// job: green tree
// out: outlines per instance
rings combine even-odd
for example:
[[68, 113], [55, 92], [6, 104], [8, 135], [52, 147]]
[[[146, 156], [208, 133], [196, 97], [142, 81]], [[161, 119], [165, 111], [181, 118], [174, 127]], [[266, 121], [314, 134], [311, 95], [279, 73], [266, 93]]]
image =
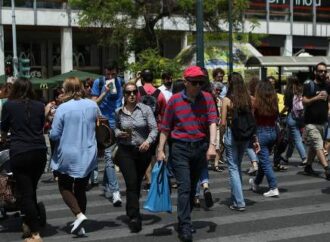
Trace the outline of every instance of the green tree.
[[[126, 51], [134, 51], [137, 53], [148, 48], [157, 49], [161, 54], [162, 46], [161, 37], [162, 32], [159, 27], [161, 20], [168, 18], [175, 19], [172, 17], [179, 16], [185, 18], [190, 25], [194, 26], [196, 18], [196, 0], [95, 0], [91, 1], [81, 0], [68, 0], [72, 6], [81, 10], [79, 16], [81, 27], [97, 26], [100, 27], [92, 31], [98, 31], [100, 43], [109, 43], [116, 44]], [[221, 21], [227, 21], [228, 1], [233, 1], [233, 9], [232, 18], [235, 29], [239, 29], [242, 23], [244, 11], [248, 6], [250, 0], [204, 0], [204, 25], [207, 30], [212, 31], [222, 31]], [[126, 38], [130, 40], [130, 43], [125, 42]]]

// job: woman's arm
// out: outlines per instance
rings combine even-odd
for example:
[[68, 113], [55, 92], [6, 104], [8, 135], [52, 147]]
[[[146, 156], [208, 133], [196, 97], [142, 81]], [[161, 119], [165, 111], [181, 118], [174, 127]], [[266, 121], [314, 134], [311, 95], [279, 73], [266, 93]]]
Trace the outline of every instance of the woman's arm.
[[49, 136], [50, 139], [55, 141], [60, 140], [61, 137], [63, 132], [63, 126], [64, 122], [63, 119], [63, 115], [61, 111], [57, 109], [57, 110], [54, 117], [52, 125]]
[[157, 125], [156, 120], [152, 111], [150, 107], [147, 107], [147, 112], [142, 115], [146, 115], [148, 128], [149, 128], [149, 134], [146, 140], [149, 144], [150, 144], [156, 141], [156, 140], [158, 133]]

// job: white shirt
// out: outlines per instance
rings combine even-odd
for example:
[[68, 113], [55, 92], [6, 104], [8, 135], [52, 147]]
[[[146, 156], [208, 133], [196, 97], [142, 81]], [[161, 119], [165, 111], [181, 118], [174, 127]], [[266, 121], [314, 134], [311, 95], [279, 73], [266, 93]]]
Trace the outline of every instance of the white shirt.
[[162, 92], [166, 100], [167, 103], [173, 94], [172, 91], [172, 85], [171, 88], [168, 89], [165, 85], [161, 85], [158, 89]]

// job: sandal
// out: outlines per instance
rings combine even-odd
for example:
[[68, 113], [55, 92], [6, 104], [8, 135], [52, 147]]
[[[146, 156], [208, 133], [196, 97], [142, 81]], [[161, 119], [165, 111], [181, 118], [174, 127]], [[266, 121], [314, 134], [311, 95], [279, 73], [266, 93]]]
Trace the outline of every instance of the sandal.
[[215, 166], [214, 169], [215, 172], [222, 172], [225, 170], [223, 168], [219, 166]]
[[280, 165], [274, 166], [274, 170], [277, 171], [285, 171], [289, 169], [285, 166], [278, 164]]

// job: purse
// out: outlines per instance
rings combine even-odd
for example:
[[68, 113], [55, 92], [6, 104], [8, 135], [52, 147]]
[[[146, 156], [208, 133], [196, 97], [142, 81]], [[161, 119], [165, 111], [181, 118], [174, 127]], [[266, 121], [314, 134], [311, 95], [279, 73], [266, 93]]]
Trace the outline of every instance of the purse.
[[13, 204], [16, 202], [16, 198], [14, 193], [15, 181], [12, 177], [4, 174], [0, 174], [0, 206], [8, 205], [9, 204]]
[[109, 120], [106, 118], [102, 116], [98, 116], [96, 121], [95, 130], [95, 134], [98, 148], [101, 149], [105, 149], [109, 147], [115, 143], [115, 134], [113, 130], [109, 125]]

